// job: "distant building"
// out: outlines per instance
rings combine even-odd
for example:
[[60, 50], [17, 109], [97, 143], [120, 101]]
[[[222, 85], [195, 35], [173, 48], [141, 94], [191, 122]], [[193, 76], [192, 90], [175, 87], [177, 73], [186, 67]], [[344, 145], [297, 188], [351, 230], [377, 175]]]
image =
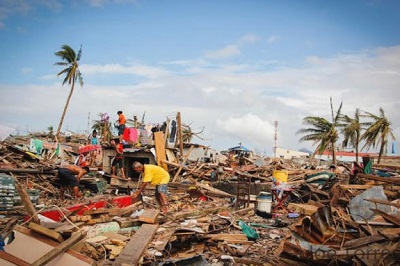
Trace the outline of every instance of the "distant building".
[[301, 158], [305, 158], [309, 157], [309, 153], [298, 151], [286, 149], [281, 148], [277, 147], [275, 151], [276, 152], [276, 156], [277, 158], [286, 159]]
[[[356, 153], [354, 152], [340, 151], [336, 151], [336, 160], [338, 161], [347, 162], [351, 162], [356, 161]], [[315, 157], [317, 159], [323, 160], [327, 161], [332, 160], [332, 152], [330, 151], [325, 151], [321, 154], [316, 154]], [[362, 157], [368, 156], [372, 157], [377, 156], [377, 153], [364, 153], [360, 152], [358, 155], [358, 162], [362, 162]]]

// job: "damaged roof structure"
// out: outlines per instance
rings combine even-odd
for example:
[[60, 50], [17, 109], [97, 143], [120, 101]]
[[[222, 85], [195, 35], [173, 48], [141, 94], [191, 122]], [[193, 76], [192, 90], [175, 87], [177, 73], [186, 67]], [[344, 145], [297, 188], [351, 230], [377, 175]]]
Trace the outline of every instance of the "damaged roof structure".
[[[204, 146], [180, 142], [171, 142], [168, 133], [157, 132], [147, 144], [125, 146], [123, 159], [128, 180], [112, 174], [110, 163], [116, 151], [107, 142], [103, 142], [101, 151], [96, 151], [97, 158], [90, 168], [91, 172], [80, 180], [80, 187], [85, 196], [78, 201], [73, 200], [71, 195], [64, 201], [60, 200], [57, 170], [63, 163], [72, 163], [86, 137], [72, 134], [70, 141], [55, 145], [47, 135], [9, 137], [0, 144], [0, 233], [2, 241], [0, 256], [0, 265], [311, 265], [397, 265], [400, 260], [400, 194], [400, 157], [383, 157], [380, 164], [372, 163], [371, 171], [355, 173], [349, 163], [343, 162], [333, 171], [323, 167], [311, 170], [301, 159], [263, 158], [257, 156], [221, 155]], [[139, 200], [134, 200], [129, 196], [138, 186], [140, 179], [129, 166], [135, 161], [159, 165], [168, 170], [172, 179], [168, 185], [170, 209], [166, 215], [161, 214], [154, 198], [154, 187], [147, 188]], [[33, 151], [40, 146], [40, 152]]]

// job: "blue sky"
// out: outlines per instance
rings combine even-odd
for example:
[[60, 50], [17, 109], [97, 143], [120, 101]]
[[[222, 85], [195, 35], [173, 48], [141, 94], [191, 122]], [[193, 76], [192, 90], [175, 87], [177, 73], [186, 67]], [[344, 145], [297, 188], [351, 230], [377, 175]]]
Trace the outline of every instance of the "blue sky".
[[149, 123], [160, 123], [168, 117], [173, 118], [179, 110], [184, 123], [191, 125], [194, 131], [205, 127], [202, 137], [207, 140], [194, 139], [194, 141], [218, 149], [226, 149], [240, 143], [265, 154], [271, 154], [274, 144], [274, 121], [278, 121], [278, 146], [291, 149], [312, 148], [312, 143], [300, 143], [296, 131], [302, 127], [302, 118], [311, 114], [330, 118], [330, 96], [336, 109], [343, 100], [343, 112], [352, 116], [356, 108], [378, 114], [379, 106], [385, 110], [397, 137], [400, 133], [398, 88], [400, 83], [400, 36], [398, 26], [400, 22], [400, 2], [395, 0], [376, 0], [330, 1], [324, 0], [284, 1], [218, 1], [92, 0], [82, 1], [38, 0], [25, 1], [1, 0], [0, 5], [0, 125], [21, 131], [44, 131], [49, 126], [57, 127], [69, 89], [56, 75], [61, 69], [53, 64], [60, 60], [53, 54], [66, 44], [78, 51], [81, 44], [83, 50], [80, 67], [85, 83], [83, 87], [77, 86], [68, 109], [63, 128], [77, 132], [87, 131], [89, 121], [97, 119], [97, 114], [107, 112], [115, 120], [117, 110], [123, 110], [128, 118], [146, 113], [145, 121]]

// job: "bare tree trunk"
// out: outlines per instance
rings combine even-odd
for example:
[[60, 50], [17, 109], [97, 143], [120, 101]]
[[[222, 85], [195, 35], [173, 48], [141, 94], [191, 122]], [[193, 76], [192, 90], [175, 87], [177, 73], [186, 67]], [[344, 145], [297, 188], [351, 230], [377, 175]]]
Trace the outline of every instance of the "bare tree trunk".
[[385, 147], [387, 144], [385, 138], [382, 138], [381, 146], [379, 152], [377, 164], [379, 164], [381, 160], [381, 158], [383, 154]]
[[72, 83], [70, 92], [68, 96], [67, 101], [64, 108], [60, 122], [55, 136], [57, 143], [59, 140], [59, 136], [60, 132], [64, 119], [68, 106], [74, 90], [75, 81], [72, 82]]
[[335, 143], [333, 142], [331, 143], [332, 151], [332, 158], [333, 162], [332, 162], [335, 166], [336, 164], [336, 158]]

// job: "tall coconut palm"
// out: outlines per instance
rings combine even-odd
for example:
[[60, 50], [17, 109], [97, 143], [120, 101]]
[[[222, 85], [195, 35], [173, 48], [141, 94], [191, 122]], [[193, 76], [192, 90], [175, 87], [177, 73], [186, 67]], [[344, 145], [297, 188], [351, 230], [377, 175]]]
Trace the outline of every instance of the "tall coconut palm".
[[322, 153], [326, 150], [330, 150], [332, 154], [332, 158], [333, 164], [336, 164], [336, 143], [339, 138], [337, 128], [341, 114], [342, 103], [341, 103], [335, 116], [334, 113], [332, 103], [332, 97], [330, 100], [331, 106], [331, 110], [332, 122], [330, 122], [326, 119], [321, 117], [311, 116], [305, 117], [303, 120], [303, 124], [312, 127], [305, 128], [298, 130], [296, 134], [306, 134], [298, 141], [314, 141], [313, 146], [318, 145], [313, 153]]
[[56, 134], [56, 139], [58, 142], [60, 132], [69, 103], [74, 90], [75, 83], [78, 79], [80, 84], [83, 87], [83, 81], [81, 73], [79, 69], [79, 65], [78, 63], [80, 60], [82, 52], [82, 45], [77, 55], [71, 47], [67, 45], [63, 45], [60, 51], [56, 52], [55, 55], [59, 57], [62, 61], [54, 63], [57, 65], [66, 67], [58, 73], [57, 76], [65, 75], [62, 85], [66, 83], [70, 86], [70, 92], [67, 99], [60, 121]]
[[362, 139], [366, 141], [364, 147], [370, 148], [371, 146], [374, 148], [380, 144], [378, 160], [379, 164], [383, 154], [386, 154], [389, 138], [395, 140], [395, 137], [391, 128], [391, 123], [386, 117], [382, 106], [379, 110], [380, 115], [378, 116], [368, 112], [364, 112], [367, 114], [365, 116], [373, 120], [373, 122], [368, 123], [369, 126], [363, 134]]
[[356, 161], [358, 162], [359, 151], [359, 147], [361, 140], [361, 132], [363, 128], [363, 126], [367, 124], [366, 123], [362, 123], [360, 119], [360, 110], [358, 107], [355, 112], [354, 117], [350, 117], [346, 115], [344, 115], [340, 118], [341, 122], [340, 127], [342, 128], [341, 131], [344, 136], [344, 139], [342, 143], [344, 147], [346, 147], [350, 144], [355, 148], [356, 154]]

